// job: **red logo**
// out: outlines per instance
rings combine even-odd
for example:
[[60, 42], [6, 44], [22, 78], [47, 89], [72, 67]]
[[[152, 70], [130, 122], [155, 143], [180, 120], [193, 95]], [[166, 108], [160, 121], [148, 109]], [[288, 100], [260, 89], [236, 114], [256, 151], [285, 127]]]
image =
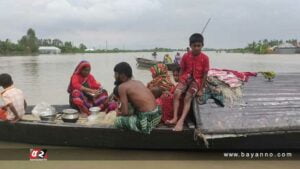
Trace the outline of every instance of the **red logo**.
[[47, 149], [33, 148], [35, 149], [30, 149], [30, 153], [29, 158], [31, 160], [47, 160], [48, 158], [48, 156]]

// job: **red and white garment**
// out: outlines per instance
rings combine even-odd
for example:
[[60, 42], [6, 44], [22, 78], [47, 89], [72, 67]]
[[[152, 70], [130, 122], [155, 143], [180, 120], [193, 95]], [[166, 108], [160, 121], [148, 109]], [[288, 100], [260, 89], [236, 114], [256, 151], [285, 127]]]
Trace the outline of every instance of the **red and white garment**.
[[240, 72], [232, 70], [224, 69], [210, 69], [208, 72], [208, 76], [211, 76], [216, 77], [221, 81], [227, 84], [232, 88], [241, 86], [244, 83], [242, 82], [247, 82], [250, 76], [255, 76], [258, 74], [254, 72]]

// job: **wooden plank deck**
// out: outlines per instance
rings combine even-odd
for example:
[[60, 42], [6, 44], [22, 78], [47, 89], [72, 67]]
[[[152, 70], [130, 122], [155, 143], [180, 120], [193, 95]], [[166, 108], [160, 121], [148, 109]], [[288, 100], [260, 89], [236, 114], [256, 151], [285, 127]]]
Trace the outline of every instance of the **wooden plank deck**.
[[197, 120], [197, 127], [201, 128], [202, 132], [208, 134], [243, 134], [267, 132], [298, 131], [300, 132], [300, 73], [291, 73], [289, 74], [280, 74], [275, 78], [273, 82], [267, 82], [260, 74], [259, 76], [250, 78], [248, 82], [243, 87], [243, 103], [230, 107], [228, 106], [224, 108], [218, 106], [211, 101], [204, 105], [194, 105], [194, 109], [199, 110], [195, 115]]

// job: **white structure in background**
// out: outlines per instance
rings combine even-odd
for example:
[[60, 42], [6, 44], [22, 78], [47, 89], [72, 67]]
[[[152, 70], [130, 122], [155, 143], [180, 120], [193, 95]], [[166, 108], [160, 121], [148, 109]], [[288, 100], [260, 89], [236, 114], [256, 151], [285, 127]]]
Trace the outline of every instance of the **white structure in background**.
[[284, 43], [277, 46], [274, 46], [273, 49], [274, 53], [281, 54], [294, 54], [300, 52], [300, 48], [293, 45], [289, 43]]
[[61, 53], [61, 49], [58, 48], [54, 46], [40, 46], [39, 49], [38, 48], [40, 54], [60, 54]]
[[91, 48], [89, 49], [85, 49], [85, 52], [92, 52], [96, 50], [92, 48]]

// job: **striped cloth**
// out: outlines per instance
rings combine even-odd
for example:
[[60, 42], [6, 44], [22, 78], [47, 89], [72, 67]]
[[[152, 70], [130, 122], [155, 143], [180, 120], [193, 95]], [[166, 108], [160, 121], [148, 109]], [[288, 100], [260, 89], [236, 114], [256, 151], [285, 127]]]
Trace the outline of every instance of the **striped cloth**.
[[149, 112], [136, 112], [132, 115], [128, 116], [118, 116], [115, 122], [115, 127], [120, 128], [122, 128], [130, 130], [147, 134], [151, 134], [150, 133], [154, 127], [155, 128], [160, 122], [161, 118], [161, 110], [159, 106], [157, 106], [153, 111]]

